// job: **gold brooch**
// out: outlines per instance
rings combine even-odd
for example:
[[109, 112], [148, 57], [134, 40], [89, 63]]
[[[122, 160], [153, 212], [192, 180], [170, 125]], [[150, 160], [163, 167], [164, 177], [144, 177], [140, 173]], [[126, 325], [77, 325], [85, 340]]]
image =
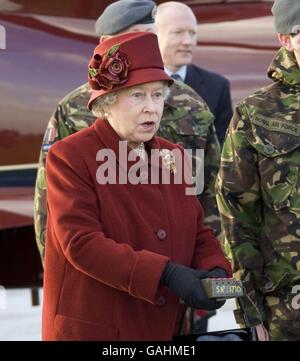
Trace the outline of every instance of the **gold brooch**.
[[175, 174], [177, 170], [176, 171], [176, 166], [175, 157], [173, 153], [168, 149], [163, 149], [159, 151], [164, 163], [167, 168], [171, 173]]

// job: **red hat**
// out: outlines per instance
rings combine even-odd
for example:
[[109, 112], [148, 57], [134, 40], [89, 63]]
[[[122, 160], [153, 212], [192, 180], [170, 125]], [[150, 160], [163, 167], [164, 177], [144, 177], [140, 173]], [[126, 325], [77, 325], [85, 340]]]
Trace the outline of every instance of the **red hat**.
[[171, 85], [174, 80], [164, 72], [164, 68], [158, 44], [157, 36], [155, 34], [146, 32], [134, 32], [132, 33], [127, 33], [110, 38], [102, 42], [95, 48], [94, 53], [89, 63], [88, 70], [88, 80], [93, 91], [88, 104], [88, 108], [91, 109], [91, 104], [97, 97], [126, 88], [140, 84], [156, 81], [166, 81]]

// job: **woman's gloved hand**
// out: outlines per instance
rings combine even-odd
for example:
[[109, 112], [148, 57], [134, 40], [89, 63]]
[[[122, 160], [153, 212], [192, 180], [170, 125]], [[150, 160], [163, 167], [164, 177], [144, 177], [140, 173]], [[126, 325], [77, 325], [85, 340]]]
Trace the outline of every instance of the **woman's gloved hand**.
[[214, 268], [213, 270], [209, 271], [208, 279], [209, 278], [228, 278], [227, 272], [223, 269], [218, 267]]
[[181, 299], [190, 307], [198, 309], [213, 310], [221, 307], [225, 302], [221, 301], [216, 301], [208, 298], [204, 289], [201, 283], [201, 279], [210, 278], [208, 271], [196, 270], [176, 263], [168, 262], [166, 265], [161, 277], [161, 284], [168, 287]]

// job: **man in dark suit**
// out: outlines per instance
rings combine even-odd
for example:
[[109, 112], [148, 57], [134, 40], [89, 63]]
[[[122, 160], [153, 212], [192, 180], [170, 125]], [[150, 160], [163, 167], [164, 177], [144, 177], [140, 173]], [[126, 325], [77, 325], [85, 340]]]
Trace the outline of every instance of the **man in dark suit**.
[[230, 92], [229, 81], [220, 75], [203, 69], [192, 64], [192, 58], [197, 42], [197, 21], [195, 16], [190, 7], [182, 3], [173, 1], [164, 3], [158, 6], [157, 12], [155, 20], [159, 42], [161, 52], [165, 66], [165, 71], [175, 79], [183, 81], [194, 89], [206, 102], [215, 116], [215, 126], [220, 143], [222, 145], [228, 125], [232, 116], [232, 108]]

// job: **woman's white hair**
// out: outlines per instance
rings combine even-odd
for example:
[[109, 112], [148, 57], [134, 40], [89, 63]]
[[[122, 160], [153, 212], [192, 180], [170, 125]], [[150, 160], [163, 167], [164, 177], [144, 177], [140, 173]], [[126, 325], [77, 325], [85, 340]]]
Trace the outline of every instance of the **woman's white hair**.
[[104, 107], [107, 105], [111, 105], [116, 102], [117, 98], [117, 92], [113, 92], [106, 95], [100, 96], [94, 100], [91, 106], [91, 110], [94, 115], [98, 118], [107, 118], [106, 112], [104, 111]]
[[[94, 100], [91, 106], [91, 110], [94, 115], [98, 118], [107, 118], [107, 112], [104, 110], [105, 106], [114, 104], [117, 100], [118, 92], [113, 92], [106, 95], [100, 96]], [[165, 100], [167, 99], [170, 93], [170, 91], [169, 87], [166, 82], [164, 82], [163, 95]]]

